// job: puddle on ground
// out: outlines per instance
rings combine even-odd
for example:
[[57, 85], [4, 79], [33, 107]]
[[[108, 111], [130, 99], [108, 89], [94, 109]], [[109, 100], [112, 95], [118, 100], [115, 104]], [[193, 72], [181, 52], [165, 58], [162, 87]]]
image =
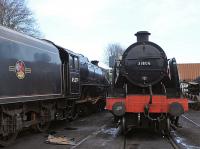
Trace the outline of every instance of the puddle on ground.
[[80, 122], [82, 122], [86, 121], [86, 119], [79, 119]]
[[174, 135], [174, 138], [177, 143], [181, 145], [187, 149], [200, 149], [200, 147], [198, 146], [191, 145], [186, 143], [186, 139], [178, 136], [175, 131], [170, 132]]
[[119, 133], [119, 128], [110, 128], [108, 129], [102, 129], [102, 132], [105, 134], [111, 135], [112, 137], [116, 137]]

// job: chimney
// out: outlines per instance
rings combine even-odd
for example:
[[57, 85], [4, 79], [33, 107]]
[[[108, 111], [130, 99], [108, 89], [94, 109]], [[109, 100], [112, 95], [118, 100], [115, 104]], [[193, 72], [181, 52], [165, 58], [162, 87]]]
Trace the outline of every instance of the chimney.
[[135, 34], [135, 35], [137, 38], [137, 42], [149, 41], [149, 37], [150, 33], [147, 31], [140, 31]]
[[98, 66], [99, 61], [95, 60], [94, 60], [92, 61], [91, 62], [91, 63], [97, 66]]

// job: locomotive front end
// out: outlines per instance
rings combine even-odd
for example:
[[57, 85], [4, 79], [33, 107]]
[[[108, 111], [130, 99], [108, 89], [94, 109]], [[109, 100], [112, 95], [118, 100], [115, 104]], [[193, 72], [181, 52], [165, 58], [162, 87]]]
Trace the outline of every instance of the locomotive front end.
[[148, 87], [150, 84], [151, 86], [162, 80], [163, 78], [167, 73], [167, 58], [165, 53], [160, 46], [152, 42], [149, 42], [149, 37], [147, 37], [151, 34], [145, 31], [140, 31], [135, 34], [137, 37], [137, 42], [128, 47], [126, 51], [124, 53], [122, 57], [122, 62], [123, 70], [122, 72], [128, 81], [137, 86], [144, 87]]
[[122, 126], [122, 132], [126, 132], [129, 127], [152, 127], [168, 134], [170, 133], [170, 123], [172, 123], [178, 127], [178, 117], [188, 110], [188, 103], [187, 99], [181, 97], [179, 78], [176, 62], [175, 58], [168, 60], [166, 55], [163, 49], [158, 45], [154, 43], [149, 41], [149, 37], [150, 33], [145, 31], [140, 31], [135, 34], [137, 37], [137, 42], [129, 46], [125, 51], [122, 56], [122, 60], [116, 62], [113, 69], [113, 73], [112, 96], [107, 98], [106, 104], [106, 108], [113, 113], [116, 121], [120, 122], [120, 126]]

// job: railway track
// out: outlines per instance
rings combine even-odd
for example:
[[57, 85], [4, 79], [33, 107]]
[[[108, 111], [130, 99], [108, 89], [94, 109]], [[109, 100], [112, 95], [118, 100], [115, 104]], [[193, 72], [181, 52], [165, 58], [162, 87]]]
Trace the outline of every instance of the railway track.
[[[125, 135], [123, 139], [124, 139], [123, 145], [123, 149], [133, 149], [148, 148], [148, 145], [149, 144], [147, 143], [152, 144], [149, 147], [150, 148], [163, 148], [180, 149], [180, 148], [177, 143], [172, 136], [159, 136], [158, 139], [147, 140], [147, 141], [148, 143], [147, 142], [145, 146], [145, 142], [144, 141], [146, 140], [139, 140], [135, 141], [135, 139], [131, 139], [126, 136], [128, 135]], [[155, 134], [153, 135], [158, 135], [156, 134]]]
[[200, 128], [200, 124], [197, 123], [192, 120], [186, 116], [184, 115], [180, 116], [182, 117], [191, 123]]
[[168, 142], [169, 140], [169, 142], [172, 146], [174, 149], [180, 149], [180, 148], [177, 144], [173, 137], [171, 136], [167, 137], [166, 138]]
[[[175, 142], [175, 143], [178, 142], [181, 149], [182, 148], [196, 149], [200, 149], [200, 147], [197, 142], [197, 145], [194, 140], [193, 142], [193, 139], [195, 140], [195, 138], [190, 139], [192, 138], [188, 137], [192, 134], [186, 134], [182, 132], [184, 132], [184, 129], [181, 133], [181, 129], [179, 134], [179, 131], [174, 131], [173, 134], [173, 139], [174, 137], [176, 141]], [[195, 121], [191, 119], [187, 116], [186, 115], [182, 115], [181, 118], [186, 122], [188, 122], [188, 124], [186, 125], [191, 124], [191, 126], [189, 127], [193, 128], [193, 127], [197, 128], [194, 130], [196, 131], [198, 132], [200, 127], [200, 124]], [[190, 128], [185, 127], [187, 128], [185, 130], [190, 129]], [[193, 130], [191, 130], [191, 131], [195, 131]], [[172, 128], [174, 129], [173, 126]], [[197, 135], [196, 137], [198, 137]]]

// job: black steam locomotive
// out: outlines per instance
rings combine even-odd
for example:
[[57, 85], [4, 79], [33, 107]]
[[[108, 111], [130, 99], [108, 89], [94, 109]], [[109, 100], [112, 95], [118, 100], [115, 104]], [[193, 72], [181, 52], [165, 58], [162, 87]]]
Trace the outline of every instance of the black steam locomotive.
[[17, 134], [22, 128], [31, 126], [40, 131], [44, 131], [48, 128], [50, 121], [57, 119], [74, 119], [77, 115], [87, 111], [86, 105], [92, 107], [100, 108], [100, 109], [104, 108], [107, 89], [109, 84], [106, 73], [106, 70], [98, 66], [98, 61], [89, 62], [87, 58], [81, 55], [56, 45], [49, 41], [36, 39], [19, 33], [3, 27], [0, 27], [0, 77], [0, 125], [0, 145], [6, 146], [16, 138]]
[[116, 61], [113, 70], [113, 79], [112, 83], [113, 93], [111, 97], [107, 98], [106, 103], [106, 108], [111, 111], [115, 115], [115, 119], [119, 119], [123, 132], [125, 132], [130, 127], [141, 127], [152, 126], [156, 129], [158, 129], [166, 133], [169, 133], [170, 123], [177, 123], [178, 117], [186, 111], [188, 110], [188, 104], [186, 99], [182, 99], [180, 90], [179, 79], [176, 62], [175, 58], [168, 60], [165, 53], [162, 48], [158, 45], [148, 40], [150, 33], [145, 31], [141, 31], [136, 33], [137, 38], [137, 42], [128, 47], [123, 54], [122, 59]]

